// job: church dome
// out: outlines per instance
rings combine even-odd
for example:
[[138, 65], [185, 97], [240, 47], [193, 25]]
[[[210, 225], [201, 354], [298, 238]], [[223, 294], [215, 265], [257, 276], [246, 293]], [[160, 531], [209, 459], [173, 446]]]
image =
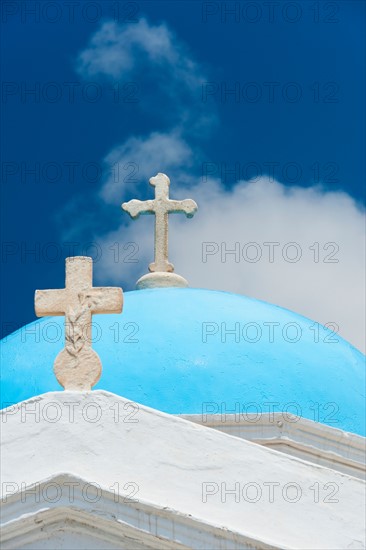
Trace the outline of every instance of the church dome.
[[[94, 389], [104, 389], [138, 403], [173, 414], [198, 414], [207, 413], [247, 415], [282, 411], [365, 436], [364, 393], [364, 356], [347, 342], [321, 325], [285, 309], [257, 300], [227, 292], [185, 288], [157, 288], [124, 293], [123, 314], [94, 315], [93, 320], [93, 347], [101, 358], [103, 369], [101, 378]], [[2, 408], [40, 394], [61, 389], [53, 373], [53, 365], [56, 355], [64, 346], [64, 317], [46, 317], [25, 326], [2, 341]]]

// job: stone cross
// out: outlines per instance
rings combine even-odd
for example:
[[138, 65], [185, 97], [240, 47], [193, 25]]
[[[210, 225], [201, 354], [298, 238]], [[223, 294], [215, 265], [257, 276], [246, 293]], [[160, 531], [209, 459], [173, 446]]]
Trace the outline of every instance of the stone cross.
[[67, 390], [90, 390], [92, 386], [96, 384], [100, 377], [102, 368], [99, 356], [92, 348], [92, 315], [98, 313], [121, 313], [123, 301], [122, 289], [115, 287], [92, 287], [92, 258], [80, 256], [66, 258], [66, 283], [64, 289], [46, 290], [37, 290], [35, 294], [35, 312], [38, 317], [51, 315], [60, 316], [65, 315], [65, 347], [57, 356], [54, 365], [54, 371], [58, 381]]
[[133, 200], [122, 204], [122, 208], [133, 218], [137, 218], [141, 214], [155, 214], [155, 255], [154, 262], [149, 265], [149, 272], [174, 272], [174, 267], [168, 260], [168, 215], [171, 213], [185, 213], [188, 218], [193, 217], [197, 209], [197, 204], [192, 199], [186, 199], [181, 201], [169, 199], [169, 191], [170, 179], [164, 173], [159, 173], [154, 177], [150, 178], [150, 184], [155, 187], [155, 200], [139, 201], [141, 200]]

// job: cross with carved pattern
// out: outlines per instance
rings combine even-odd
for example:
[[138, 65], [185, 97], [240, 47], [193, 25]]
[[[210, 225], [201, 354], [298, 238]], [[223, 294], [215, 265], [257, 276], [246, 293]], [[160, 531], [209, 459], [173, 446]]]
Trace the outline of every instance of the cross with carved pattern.
[[35, 312], [38, 317], [53, 315], [58, 316], [65, 315], [65, 347], [56, 358], [54, 368], [57, 379], [66, 390], [89, 390], [99, 380], [101, 373], [101, 363], [98, 355], [92, 348], [92, 314], [121, 313], [123, 301], [122, 289], [115, 287], [92, 287], [92, 258], [80, 256], [66, 258], [66, 280], [65, 289], [37, 290], [35, 294]]
[[155, 200], [140, 201], [135, 199], [122, 204], [122, 208], [133, 218], [137, 218], [141, 214], [155, 214], [155, 243], [154, 247], [155, 255], [154, 262], [149, 265], [149, 272], [174, 272], [174, 266], [168, 260], [168, 215], [171, 213], [185, 213], [187, 217], [191, 218], [197, 210], [197, 204], [192, 199], [186, 199], [181, 201], [169, 199], [169, 191], [170, 179], [164, 173], [159, 173], [154, 177], [150, 178], [149, 182], [155, 189]]

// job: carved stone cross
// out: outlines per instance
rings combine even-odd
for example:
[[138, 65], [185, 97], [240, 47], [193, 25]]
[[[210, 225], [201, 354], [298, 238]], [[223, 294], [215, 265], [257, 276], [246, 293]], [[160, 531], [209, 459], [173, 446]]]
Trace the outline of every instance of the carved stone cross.
[[115, 287], [92, 287], [92, 258], [80, 256], [66, 258], [66, 283], [64, 289], [46, 290], [37, 290], [35, 294], [35, 312], [38, 317], [52, 315], [65, 316], [65, 347], [57, 356], [54, 365], [54, 372], [60, 384], [67, 390], [90, 390], [98, 381], [101, 375], [102, 368], [99, 356], [92, 348], [92, 315], [98, 313], [121, 313], [123, 301], [122, 289]]
[[154, 262], [149, 265], [149, 272], [163, 272], [168, 273], [174, 271], [174, 266], [168, 260], [168, 215], [171, 213], [185, 213], [188, 218], [193, 217], [198, 208], [196, 202], [190, 199], [181, 200], [181, 201], [169, 199], [169, 190], [170, 180], [166, 174], [159, 173], [154, 177], [150, 178], [149, 183], [155, 187], [155, 199], [146, 201], [134, 200], [122, 204], [122, 208], [133, 218], [137, 218], [141, 214], [155, 214], [155, 240], [154, 251], [155, 253]]

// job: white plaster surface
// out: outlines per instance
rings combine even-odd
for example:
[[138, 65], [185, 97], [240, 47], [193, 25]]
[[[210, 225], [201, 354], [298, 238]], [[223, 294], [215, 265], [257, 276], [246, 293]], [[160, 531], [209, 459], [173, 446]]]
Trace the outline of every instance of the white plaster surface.
[[[132, 404], [125, 399], [103, 391], [83, 392], [64, 392], [47, 393], [2, 412], [2, 476], [3, 504], [2, 519], [6, 538], [4, 548], [26, 548], [28, 532], [49, 524], [53, 513], [82, 514], [81, 524], [108, 525], [103, 531], [131, 528], [147, 537], [158, 537], [156, 547], [164, 548], [163, 541], [169, 541], [170, 548], [228, 548], [327, 549], [364, 548], [365, 482], [356, 478], [193, 423], [152, 409]], [[263, 495], [255, 502], [242, 496], [242, 488], [249, 483], [257, 483]], [[48, 489], [52, 480], [62, 488], [59, 500], [52, 502], [44, 498], [42, 487]], [[295, 502], [283, 497], [283, 487], [295, 482], [300, 489], [300, 498]], [[203, 483], [219, 488], [217, 493], [202, 499]], [[76, 483], [73, 503], [64, 489], [65, 481]], [[231, 491], [238, 482], [241, 493], [237, 502], [234, 494], [224, 494], [221, 484]], [[270, 501], [267, 483], [278, 483], [279, 491], [274, 493], [274, 502]], [[315, 502], [314, 483], [320, 484], [319, 502]], [[100, 497], [92, 503], [93, 487], [100, 488]], [[34, 495], [25, 498], [25, 486], [33, 486]], [[88, 498], [82, 498], [86, 483], [92, 484]], [[131, 501], [125, 496], [137, 489]], [[287, 494], [292, 500], [296, 495], [290, 489]], [[23, 542], [12, 546], [21, 535]], [[335, 488], [333, 499], [329, 496]]]
[[317, 422], [285, 413], [275, 413], [271, 414], [253, 415], [247, 414], [245, 418], [236, 414], [222, 416], [218, 414], [202, 415], [179, 415], [180, 417], [191, 421], [220, 431], [224, 433], [260, 444], [303, 459], [365, 480], [366, 474], [365, 454], [366, 446], [366, 441], [364, 437], [354, 434]]
[[[50, 548], [57, 550], [67, 548], [70, 550], [79, 550], [82, 548], [88, 548], [88, 550], [116, 550], [116, 546], [89, 534], [81, 534], [70, 531], [65, 531], [65, 527], [60, 525], [46, 538], [25, 545], [23, 548], [29, 550], [47, 550]], [[138, 548], [131, 545], [131, 541], [127, 541], [128, 546], [126, 546], [125, 541], [121, 540], [119, 547], [122, 550], [134, 550]]]

